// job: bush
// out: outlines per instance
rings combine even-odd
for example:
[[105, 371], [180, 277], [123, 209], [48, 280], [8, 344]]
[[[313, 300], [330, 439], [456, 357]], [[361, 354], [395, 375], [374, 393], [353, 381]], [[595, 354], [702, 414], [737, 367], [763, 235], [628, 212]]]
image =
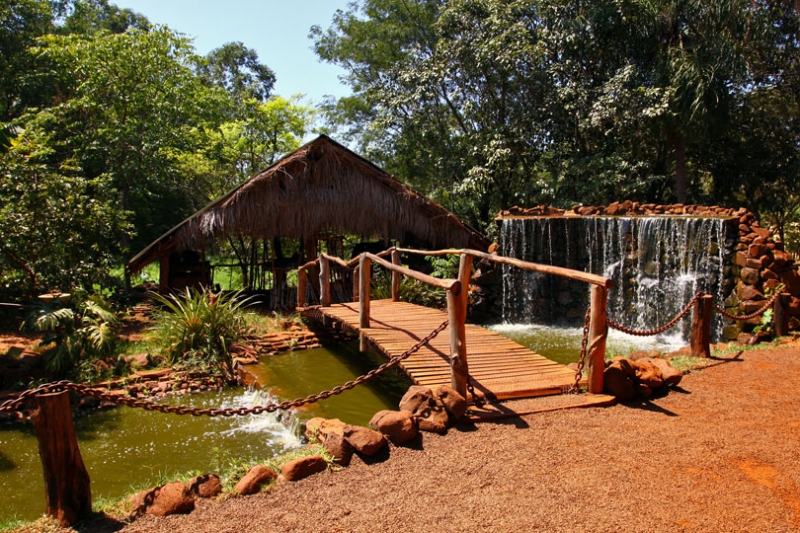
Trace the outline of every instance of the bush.
[[249, 298], [241, 298], [241, 292], [229, 294], [200, 291], [187, 289], [181, 297], [173, 296], [166, 297], [158, 294], [151, 295], [162, 307], [156, 311], [154, 318], [156, 336], [161, 345], [167, 363], [173, 365], [194, 361], [198, 361], [208, 366], [220, 366], [227, 379], [235, 380], [231, 350], [231, 345], [242, 338], [248, 332], [243, 310], [250, 302]]

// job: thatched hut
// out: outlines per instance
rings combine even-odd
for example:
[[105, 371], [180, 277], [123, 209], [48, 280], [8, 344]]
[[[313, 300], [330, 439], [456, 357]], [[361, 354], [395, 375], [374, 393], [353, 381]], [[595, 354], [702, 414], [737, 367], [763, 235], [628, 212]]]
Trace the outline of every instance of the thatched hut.
[[[170, 270], [170, 261], [189, 259], [189, 263], [180, 267], [182, 277], [195, 272], [199, 280], [208, 281], [204, 259], [207, 244], [224, 239], [247, 237], [267, 240], [289, 238], [302, 240], [300, 257], [293, 258], [294, 266], [315, 254], [318, 239], [333, 235], [356, 235], [366, 239], [375, 239], [431, 248], [462, 247], [486, 249], [489, 243], [486, 238], [467, 226], [439, 204], [427, 199], [357, 154], [323, 135], [303, 146], [196, 213], [166, 233], [130, 260], [125, 270], [132, 275], [156, 260], [161, 261], [161, 289], [183, 285]], [[201, 253], [186, 253], [193, 250]]]

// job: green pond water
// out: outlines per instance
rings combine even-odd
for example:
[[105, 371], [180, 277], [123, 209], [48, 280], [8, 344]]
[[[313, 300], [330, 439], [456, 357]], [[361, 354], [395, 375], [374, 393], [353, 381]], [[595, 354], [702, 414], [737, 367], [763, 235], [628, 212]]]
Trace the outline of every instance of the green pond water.
[[[160, 413], [125, 407], [85, 414], [74, 420], [82, 455], [90, 476], [93, 500], [117, 499], [137, 490], [153, 486], [179, 473], [195, 470], [201, 472], [218, 471], [234, 458], [255, 460], [268, 458], [303, 445], [298, 435], [300, 423], [313, 416], [336, 417], [353, 424], [366, 425], [376, 411], [395, 408], [410, 382], [390, 370], [373, 381], [305, 408], [291, 415], [266, 414], [248, 417], [214, 418]], [[258, 381], [279, 401], [303, 397], [340, 385], [378, 366], [383, 361], [375, 354], [360, 354], [354, 344], [343, 344], [332, 348], [301, 351], [265, 358], [261, 364], [250, 367], [258, 377]], [[35, 519], [44, 513], [44, 486], [36, 439], [32, 426], [0, 425], [0, 489], [5, 496], [0, 501], [0, 522], [14, 518]], [[272, 401], [269, 394], [239, 388], [167, 398], [167, 403], [202, 407], [235, 407], [261, 405]]]
[[[301, 446], [299, 426], [313, 416], [341, 419], [349, 423], [366, 425], [374, 413], [382, 409], [396, 409], [400, 398], [411, 382], [390, 370], [365, 384], [287, 415], [264, 414], [250, 417], [215, 418], [157, 413], [125, 407], [88, 413], [75, 419], [75, 425], [83, 458], [90, 475], [93, 500], [116, 499], [137, 490], [156, 485], [180, 472], [195, 471], [201, 472], [219, 471], [232, 459], [264, 459]], [[204, 407], [232, 407], [251, 406], [303, 397], [340, 385], [375, 368], [386, 360], [375, 353], [358, 353], [356, 342], [331, 347], [295, 352], [264, 358], [260, 364], [249, 367], [263, 391], [233, 389], [167, 398], [168, 403]], [[5, 497], [0, 501], [0, 522], [11, 518], [34, 519], [44, 512], [44, 489], [36, 439], [31, 426], [0, 426], [0, 488]], [[578, 328], [555, 328], [536, 326], [501, 325], [491, 328], [542, 354], [563, 363], [578, 361], [582, 330]], [[648, 349], [669, 344], [665, 342], [644, 345], [641, 339], [612, 332], [608, 344], [609, 353], [627, 353], [634, 349]]]

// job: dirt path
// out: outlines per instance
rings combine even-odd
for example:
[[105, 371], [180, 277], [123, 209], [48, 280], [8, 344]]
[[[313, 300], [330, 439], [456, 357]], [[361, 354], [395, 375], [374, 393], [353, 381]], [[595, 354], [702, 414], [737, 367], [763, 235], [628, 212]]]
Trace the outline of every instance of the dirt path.
[[[800, 532], [800, 413], [797, 398], [800, 387], [800, 346], [772, 350], [747, 352], [685, 377], [681, 389], [651, 402], [600, 409], [586, 409], [531, 415], [502, 422], [459, 427], [442, 436], [427, 434], [413, 447], [393, 447], [386, 459], [368, 465], [357, 459], [345, 470], [320, 474], [296, 483], [285, 483], [266, 493], [219, 502], [204, 502], [190, 515], [161, 518], [146, 516], [122, 529], [126, 532], [200, 533], [205, 532], [378, 532], [482, 531], [491, 532]], [[80, 529], [86, 532], [118, 529], [107, 522]]]

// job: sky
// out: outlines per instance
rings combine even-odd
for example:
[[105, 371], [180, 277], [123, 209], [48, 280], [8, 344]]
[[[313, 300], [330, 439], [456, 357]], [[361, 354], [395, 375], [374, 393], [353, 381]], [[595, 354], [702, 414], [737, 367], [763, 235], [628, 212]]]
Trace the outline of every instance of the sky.
[[313, 51], [313, 43], [308, 36], [311, 26], [318, 25], [324, 29], [330, 27], [336, 9], [346, 10], [348, 0], [193, 0], [111, 0], [121, 8], [127, 8], [142, 14], [155, 24], [163, 24], [194, 39], [196, 52], [203, 55], [228, 42], [239, 41], [258, 53], [259, 61], [273, 70], [277, 78], [274, 93], [287, 98], [298, 93], [306, 95], [306, 103], [319, 104], [326, 94], [338, 97], [349, 95], [352, 91], [337, 79], [346, 72], [336, 66], [321, 62]]

